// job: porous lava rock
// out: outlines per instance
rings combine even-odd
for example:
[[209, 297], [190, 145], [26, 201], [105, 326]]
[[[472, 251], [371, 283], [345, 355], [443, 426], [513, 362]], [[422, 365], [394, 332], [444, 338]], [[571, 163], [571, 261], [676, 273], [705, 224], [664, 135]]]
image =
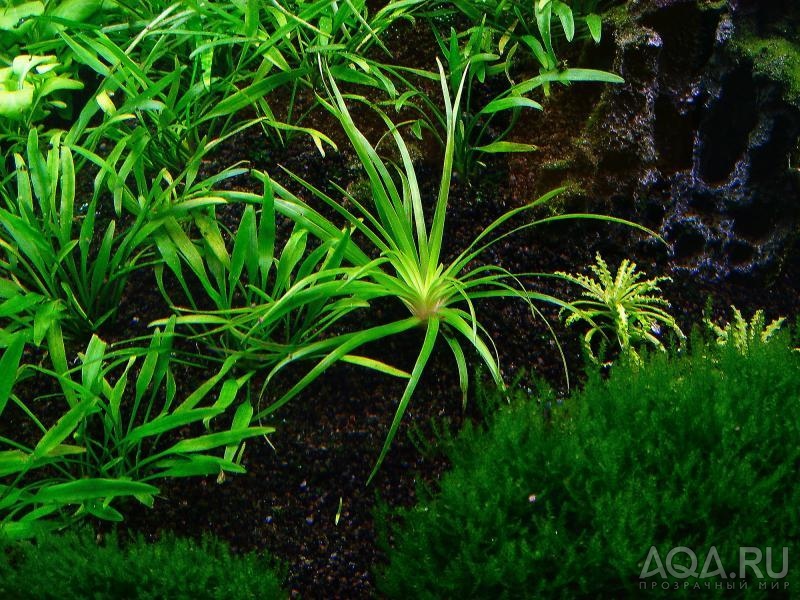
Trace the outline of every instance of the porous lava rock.
[[585, 163], [593, 165], [596, 190], [612, 210], [627, 207], [632, 217], [658, 231], [670, 245], [671, 270], [688, 270], [712, 280], [731, 276], [758, 277], [778, 271], [796, 239], [800, 214], [800, 175], [797, 152], [800, 135], [800, 105], [792, 75], [798, 40], [798, 9], [789, 2], [775, 2], [768, 8], [747, 2], [704, 2], [681, 0], [665, 0], [654, 2], [633, 2], [613, 8], [609, 15], [610, 31], [603, 32], [614, 46], [612, 70], [626, 79], [624, 84], [607, 87], [587, 123], [579, 147]]

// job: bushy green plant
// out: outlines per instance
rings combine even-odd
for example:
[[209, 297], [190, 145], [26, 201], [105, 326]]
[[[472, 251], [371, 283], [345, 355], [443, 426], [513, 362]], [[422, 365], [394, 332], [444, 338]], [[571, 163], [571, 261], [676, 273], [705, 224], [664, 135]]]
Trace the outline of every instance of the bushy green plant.
[[7, 598], [36, 598], [40, 599], [87, 598], [98, 600], [128, 600], [183, 599], [270, 600], [288, 597], [281, 588], [282, 572], [272, 559], [253, 553], [239, 556], [233, 555], [226, 544], [208, 535], [198, 542], [166, 535], [156, 542], [147, 542], [140, 536], [129, 542], [121, 543], [115, 535], [104, 536], [101, 542], [89, 528], [75, 532], [42, 536], [34, 542], [21, 542], [0, 546], [0, 596]]
[[[638, 362], [642, 361], [636, 348], [645, 343], [661, 351], [665, 350], [663, 343], [656, 335], [661, 332], [662, 326], [672, 331], [681, 339], [685, 337], [674, 319], [665, 309], [669, 304], [660, 294], [659, 283], [671, 280], [668, 276], [642, 280], [644, 274], [636, 271], [636, 264], [626, 259], [622, 261], [614, 277], [598, 252], [596, 256], [596, 264], [589, 267], [596, 277], [578, 274], [557, 273], [563, 278], [583, 288], [582, 297], [563, 310], [561, 315], [568, 314], [565, 322], [567, 326], [586, 321], [590, 327], [583, 339], [585, 351], [592, 361], [599, 362], [598, 354], [603, 354], [611, 337], [622, 354]], [[603, 337], [599, 353], [594, 350], [593, 343], [598, 333]]]
[[733, 320], [720, 325], [713, 322], [709, 316], [705, 316], [704, 323], [708, 329], [716, 338], [718, 344], [723, 345], [731, 343], [743, 354], [747, 353], [756, 340], [764, 343], [771, 339], [781, 328], [785, 320], [784, 317], [777, 318], [767, 325], [763, 310], [757, 310], [748, 322], [737, 308], [732, 305]]
[[[271, 427], [251, 426], [253, 409], [248, 400], [239, 403], [229, 425], [212, 432], [211, 422], [233, 406], [250, 376], [236, 377], [229, 374], [234, 362], [225, 363], [178, 403], [173, 351], [174, 322], [168, 323], [165, 331], [155, 330], [147, 348], [108, 349], [107, 344], [94, 335], [74, 369], [66, 370], [65, 352], [57, 337], [48, 338], [48, 347], [53, 358], [54, 369], [21, 361], [30, 335], [22, 329], [12, 334], [0, 359], [0, 415], [5, 414], [5, 422], [15, 422], [17, 427], [0, 438], [0, 535], [21, 539], [87, 515], [114, 521], [122, 520], [122, 515], [112, 504], [118, 497], [129, 497], [151, 507], [158, 488], [151, 484], [162, 478], [243, 473], [240, 463], [244, 440], [273, 432]], [[49, 382], [54, 394], [30, 398], [22, 392], [33, 378], [43, 387]], [[188, 426], [203, 424], [207, 432], [185, 434], [177, 441], [168, 435]], [[59, 420], [41, 418], [43, 405], [50, 416], [54, 407], [64, 406]], [[209, 453], [220, 449], [221, 457]]]
[[[485, 265], [469, 270], [471, 262], [496, 242], [519, 230], [559, 220], [582, 218], [628, 223], [619, 219], [595, 215], [571, 214], [531, 220], [506, 233], [499, 233], [500, 228], [519, 215], [546, 203], [558, 194], [556, 190], [497, 218], [449, 264], [441, 260], [456, 140], [457, 119], [465, 77], [461, 80], [452, 100], [443, 66], [439, 63], [440, 80], [446, 108], [446, 148], [439, 187], [429, 226], [414, 166], [408, 149], [396, 126], [382, 113], [399, 152], [403, 165], [393, 168], [386, 164], [355, 124], [345, 101], [334, 80], [330, 79], [334, 101], [325, 105], [341, 122], [369, 179], [372, 201], [364, 204], [338, 185], [337, 190], [348, 202], [339, 202], [297, 176], [293, 178], [344, 218], [354, 232], [343, 251], [344, 260], [355, 266], [363, 283], [358, 292], [368, 301], [381, 296], [397, 299], [410, 311], [407, 318], [341, 336], [338, 345], [316, 364], [309, 373], [269, 407], [258, 413], [260, 417], [274, 411], [299, 393], [330, 364], [365, 344], [420, 327], [425, 331], [424, 339], [410, 375], [401, 373], [408, 381], [371, 478], [382, 462], [398, 429], [404, 413], [438, 340], [445, 339], [455, 359], [465, 402], [468, 377], [465, 347], [483, 362], [497, 385], [504, 386], [498, 360], [475, 309], [475, 301], [482, 298], [512, 298], [528, 302], [534, 312], [533, 300], [563, 305], [561, 301], [546, 294], [525, 290], [510, 272], [497, 265]], [[276, 209], [289, 216], [322, 240], [341, 239], [340, 229], [294, 194], [275, 183]], [[332, 340], [323, 340], [292, 353], [274, 367], [267, 377], [265, 385], [287, 364], [320, 352], [320, 343], [329, 348]], [[363, 250], [355, 234], [366, 242]]]
[[46, 155], [41, 154], [37, 132], [31, 129], [28, 139], [26, 158], [16, 154], [16, 189], [2, 188], [0, 194], [4, 205], [0, 210], [0, 280], [24, 293], [34, 293], [59, 303], [65, 329], [71, 334], [95, 331], [114, 314], [117, 309], [130, 273], [148, 261], [149, 238], [158, 227], [154, 206], [160, 198], [151, 203], [141, 196], [133, 218], [124, 226], [117, 227], [117, 220], [111, 219], [104, 223], [100, 220], [100, 190], [97, 186], [90, 197], [81, 198], [81, 192], [76, 189], [76, 172], [72, 148], [62, 143], [60, 134], [53, 135]]
[[[748, 597], [789, 597], [800, 581], [800, 573], [793, 564], [800, 541], [798, 466], [800, 457], [800, 356], [790, 350], [784, 334], [765, 344], [756, 339], [748, 355], [742, 355], [732, 342], [722, 347], [693, 340], [692, 354], [653, 353], [641, 369], [629, 364], [616, 367], [607, 381], [593, 374], [584, 390], [561, 402], [550, 395], [532, 397], [520, 390], [512, 406], [499, 411], [486, 427], [467, 427], [450, 452], [454, 469], [442, 478], [438, 491], [425, 497], [416, 507], [381, 516], [389, 563], [379, 574], [379, 589], [391, 598], [510, 598], [641, 597], [640, 584], [671, 587], [662, 597], [694, 597], [699, 593], [723, 596], [732, 570], [740, 584], [739, 547], [773, 548], [772, 570], [778, 574], [784, 566], [781, 548], [789, 548], [788, 577], [777, 580], [779, 595], [747, 569]], [[662, 579], [658, 574], [640, 580], [651, 546], [656, 548], [663, 565], [669, 550], [683, 545], [699, 557], [699, 571], [714, 546], [727, 577]], [[690, 566], [687, 560], [675, 560], [676, 569]]]
[[[268, 368], [314, 343], [339, 320], [354, 310], [367, 306], [371, 287], [359, 280], [360, 267], [341, 266], [352, 230], [348, 227], [311, 249], [308, 230], [296, 224], [282, 248], [276, 248], [275, 200], [272, 181], [264, 178], [264, 193], [259, 206], [246, 205], [236, 231], [228, 231], [211, 215], [199, 216], [195, 219], [199, 233], [194, 241], [175, 219], [167, 219], [155, 238], [165, 263], [180, 286], [189, 305], [174, 301], [167, 291], [162, 265], [156, 271], [159, 288], [178, 314], [177, 324], [186, 327], [209, 347], [217, 347], [225, 354], [234, 355], [241, 365], [254, 364], [260, 369]], [[314, 346], [320, 353], [337, 347], [340, 337], [332, 336]], [[199, 281], [203, 294], [192, 292], [191, 277]], [[345, 361], [359, 361], [357, 357], [345, 355], [340, 358]], [[214, 307], [209, 310], [201, 309], [209, 302]], [[306, 358], [320, 358], [317, 353]]]

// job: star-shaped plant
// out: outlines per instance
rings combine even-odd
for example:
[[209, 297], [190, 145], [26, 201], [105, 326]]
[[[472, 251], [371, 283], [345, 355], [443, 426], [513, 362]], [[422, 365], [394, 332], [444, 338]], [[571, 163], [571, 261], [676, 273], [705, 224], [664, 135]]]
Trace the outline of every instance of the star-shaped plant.
[[596, 254], [596, 264], [589, 266], [596, 278], [578, 274], [556, 273], [562, 278], [578, 285], [584, 290], [581, 298], [562, 309], [562, 315], [566, 310], [570, 312], [565, 322], [568, 326], [581, 321], [587, 322], [590, 326], [583, 340], [588, 356], [595, 362], [600, 362], [600, 353], [594, 352], [593, 343], [599, 332], [604, 340], [599, 343], [602, 351], [610, 340], [616, 341], [621, 354], [630, 356], [635, 362], [640, 360], [636, 347], [645, 342], [660, 350], [665, 350], [662, 341], [657, 337], [663, 326], [675, 332], [681, 340], [686, 338], [672, 316], [665, 311], [670, 305], [661, 295], [660, 283], [672, 279], [664, 276], [643, 280], [644, 274], [636, 271], [636, 264], [626, 259], [622, 261], [614, 277], [599, 253]]

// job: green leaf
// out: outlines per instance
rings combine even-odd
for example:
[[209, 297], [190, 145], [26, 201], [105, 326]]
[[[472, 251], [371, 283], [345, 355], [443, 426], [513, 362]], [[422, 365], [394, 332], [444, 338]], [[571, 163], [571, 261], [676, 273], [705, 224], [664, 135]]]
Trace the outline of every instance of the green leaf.
[[514, 96], [496, 99], [487, 104], [478, 114], [491, 114], [510, 109], [521, 108], [532, 108], [538, 110], [543, 110], [542, 105], [535, 101], [523, 96]]
[[258, 261], [258, 246], [254, 208], [246, 205], [235, 236], [233, 250], [231, 254], [230, 269], [228, 276], [228, 285], [231, 291], [240, 280], [246, 261], [248, 266], [248, 282], [255, 284]]
[[145, 424], [139, 426], [130, 431], [122, 440], [121, 444], [134, 444], [147, 437], [158, 435], [171, 431], [192, 423], [216, 416], [222, 413], [224, 409], [216, 408], [198, 408], [160, 416]]
[[36, 196], [43, 204], [50, 196], [50, 191], [55, 182], [50, 178], [50, 174], [47, 168], [47, 164], [39, 149], [39, 144], [38, 131], [33, 127], [29, 133], [27, 145], [28, 165], [31, 182]]
[[98, 336], [93, 335], [84, 354], [81, 367], [81, 378], [83, 386], [88, 390], [99, 393], [102, 384], [101, 373], [107, 345]]
[[226, 117], [252, 105], [258, 100], [270, 92], [291, 82], [303, 74], [300, 69], [272, 75], [245, 88], [238, 90], [217, 104], [215, 109], [207, 113], [197, 124], [221, 117]]
[[165, 469], [154, 474], [157, 477], [196, 477], [210, 475], [215, 475], [222, 471], [226, 471], [240, 474], [247, 472], [244, 468], [229, 460], [217, 457], [206, 455], [191, 455], [183, 459], [173, 459], [162, 461], [156, 464], [156, 467]]
[[22, 25], [27, 24], [29, 27], [34, 21], [30, 18], [40, 15], [44, 12], [44, 4], [38, 0], [32, 2], [28, 2], [15, 6], [8, 4], [0, 10], [0, 30], [11, 31], [22, 29]]
[[[248, 401], [242, 403], [237, 409], [232, 420], [231, 429], [235, 430], [247, 428], [250, 424], [254, 411], [251, 403]], [[237, 449], [239, 445], [237, 444], [226, 445], [224, 453], [224, 459], [227, 461], [233, 461]]]
[[360, 366], [396, 377], [407, 379], [411, 377], [411, 374], [407, 372], [380, 361], [366, 357], [355, 355], [347, 355], [341, 358], [341, 361], [344, 362]]
[[83, 89], [84, 85], [82, 82], [64, 77], [54, 76], [46, 78], [45, 80], [38, 89], [38, 96], [42, 98], [49, 95], [54, 92], [64, 90], [78, 90]]
[[[224, 382], [220, 390], [218, 398], [216, 402], [211, 406], [220, 413], [224, 412], [235, 400], [241, 387], [244, 382], [239, 380], [229, 379]], [[211, 415], [203, 419], [204, 426], [208, 427], [210, 421], [215, 415]]]
[[87, 416], [99, 410], [97, 406], [98, 398], [94, 397], [83, 400], [70, 409], [66, 414], [62, 416], [52, 428], [47, 431], [34, 448], [32, 457], [35, 459], [41, 458], [49, 454], [68, 437]]
[[553, 9], [560, 21], [567, 41], [571, 42], [574, 36], [574, 32], [575, 28], [573, 14], [571, 9], [566, 3], [556, 0], [552, 3]]
[[64, 146], [61, 151], [61, 172], [60, 176], [61, 192], [60, 212], [58, 218], [60, 225], [60, 232], [61, 242], [63, 243], [69, 240], [73, 223], [75, 192], [75, 169], [71, 151], [68, 147]]
[[538, 39], [530, 35], [523, 35], [520, 39], [530, 48], [537, 60], [543, 68], [550, 68], [549, 60], [547, 52]]
[[99, 504], [96, 502], [88, 502], [83, 507], [88, 513], [97, 518], [108, 521], [115, 522], [121, 522], [125, 519], [122, 514], [111, 506], [106, 506], [103, 504]]
[[538, 149], [535, 145], [505, 141], [492, 142], [494, 143], [474, 148], [475, 150], [487, 153], [509, 153], [530, 152]]
[[[11, 474], [20, 472], [30, 468], [31, 464], [30, 455], [20, 450], [8, 450], [0, 452], [0, 477], [4, 477]], [[0, 504], [1, 509], [3, 504]]]
[[17, 372], [26, 341], [24, 332], [19, 332], [12, 335], [11, 339], [7, 348], [0, 359], [0, 415], [2, 415], [16, 380]]
[[34, 87], [24, 87], [24, 88], [11, 91], [0, 89], [0, 116], [10, 118], [21, 119], [25, 112], [29, 110], [33, 104], [33, 97]]
[[183, 440], [177, 443], [162, 454], [172, 454], [200, 452], [227, 445], [236, 444], [247, 438], [273, 433], [276, 430], [272, 427], [251, 427], [224, 432], [209, 434], [192, 439]]
[[427, 323], [425, 337], [410, 377], [396, 411], [379, 456], [369, 476], [367, 484], [373, 479], [380, 467], [387, 453], [396, 434], [405, 411], [416, 387], [423, 373], [434, 347], [439, 331], [439, 319], [429, 319]]
[[466, 359], [462, 348], [458, 341], [454, 337], [446, 336], [445, 339], [450, 347], [456, 361], [459, 377], [459, 383], [462, 394], [462, 410], [466, 410], [469, 379], [468, 374]]
[[81, 503], [96, 498], [108, 498], [118, 496], [130, 496], [138, 494], [150, 494], [154, 495], [159, 493], [158, 488], [148, 484], [138, 482], [115, 479], [89, 478], [66, 483], [48, 486], [42, 489], [31, 498], [31, 503], [46, 503], [69, 504]]
[[599, 43], [601, 40], [601, 35], [602, 21], [600, 16], [596, 14], [590, 14], [585, 17], [585, 20], [591, 36], [596, 43]]
[[275, 203], [274, 192], [271, 179], [267, 177], [263, 178], [264, 192], [262, 196], [261, 209], [258, 225], [258, 261], [261, 288], [266, 285], [267, 278], [273, 263], [276, 234], [275, 211]]

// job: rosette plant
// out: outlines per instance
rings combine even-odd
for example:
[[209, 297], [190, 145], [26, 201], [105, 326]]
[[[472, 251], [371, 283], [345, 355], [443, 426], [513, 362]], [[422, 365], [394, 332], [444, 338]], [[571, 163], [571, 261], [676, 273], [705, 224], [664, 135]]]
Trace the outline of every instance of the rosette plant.
[[[359, 287], [371, 299], [382, 297], [398, 298], [410, 312], [407, 318], [340, 336], [334, 349], [317, 362], [311, 371], [276, 401], [255, 416], [262, 417], [274, 411], [295, 396], [329, 366], [362, 345], [420, 327], [424, 329], [424, 338], [406, 385], [381, 452], [370, 476], [371, 481], [384, 459], [437, 342], [442, 337], [454, 355], [465, 403], [468, 380], [467, 361], [469, 348], [477, 354], [498, 386], [504, 386], [497, 353], [489, 336], [478, 317], [475, 302], [485, 298], [513, 298], [526, 301], [534, 312], [533, 300], [565, 306], [564, 302], [552, 296], [524, 289], [515, 276], [500, 266], [491, 264], [471, 267], [474, 260], [493, 244], [518, 231], [545, 223], [574, 218], [595, 219], [633, 224], [615, 218], [589, 214], [567, 214], [529, 220], [501, 234], [500, 229], [512, 219], [548, 202], [562, 190], [557, 189], [523, 206], [507, 212], [488, 225], [451, 263], [442, 262], [442, 252], [456, 138], [457, 117], [465, 79], [461, 79], [455, 98], [451, 99], [444, 70], [439, 61], [438, 66], [446, 113], [446, 143], [442, 173], [430, 226], [426, 222], [425, 207], [410, 153], [397, 128], [384, 113], [378, 112], [387, 123], [402, 161], [402, 167], [387, 165], [353, 121], [343, 95], [330, 76], [331, 102], [321, 100], [328, 110], [340, 120], [369, 180], [371, 204], [365, 204], [342, 188], [333, 184], [348, 202], [344, 204], [294, 175], [295, 180], [346, 220], [355, 231], [343, 253], [346, 260], [362, 268], [358, 276], [373, 285]], [[322, 240], [341, 237], [340, 229], [305, 202], [278, 184], [273, 183], [276, 194], [276, 209], [301, 224]], [[299, 349], [276, 365], [267, 376], [265, 387], [276, 373], [289, 363], [318, 354], [321, 346], [331, 347], [331, 340], [323, 340]], [[357, 240], [363, 238], [370, 247], [361, 248]], [[363, 98], [349, 97], [364, 102]]]
[[[581, 287], [583, 291], [581, 298], [572, 302], [572, 309], [564, 322], [569, 326], [582, 321], [587, 322], [590, 326], [583, 339], [584, 348], [591, 362], [601, 363], [598, 354], [603, 354], [609, 341], [614, 340], [621, 353], [628, 356], [637, 364], [642, 364], [642, 360], [636, 348], [640, 345], [647, 344], [661, 351], [666, 350], [662, 342], [657, 336], [663, 328], [673, 331], [680, 341], [685, 337], [675, 320], [667, 311], [670, 303], [661, 296], [660, 282], [672, 281], [668, 276], [642, 280], [644, 274], [636, 271], [636, 264], [627, 259], [622, 261], [614, 276], [598, 252], [595, 265], [589, 267], [595, 278], [586, 275], [558, 272], [557, 276]], [[593, 342], [598, 332], [602, 337], [599, 353], [593, 352]]]

